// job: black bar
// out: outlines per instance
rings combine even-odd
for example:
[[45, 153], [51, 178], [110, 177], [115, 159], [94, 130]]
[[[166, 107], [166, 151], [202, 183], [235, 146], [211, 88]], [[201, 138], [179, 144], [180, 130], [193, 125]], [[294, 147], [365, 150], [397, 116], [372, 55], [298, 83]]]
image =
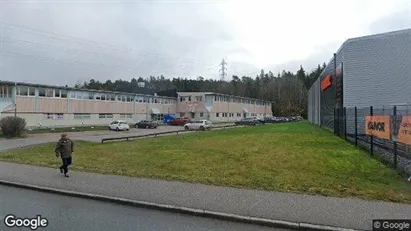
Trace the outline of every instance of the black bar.
[[355, 107], [354, 110], [355, 110], [354, 114], [355, 118], [355, 123], [354, 121], [355, 125], [355, 146], [359, 145], [358, 144], [358, 135], [357, 120], [357, 107]]
[[[394, 168], [397, 168], [397, 142], [395, 139], [393, 143], [394, 155]], [[395, 131], [397, 128], [397, 106], [394, 106], [393, 111], [393, 113], [394, 123], [393, 123]]]
[[[373, 135], [371, 135], [370, 138], [370, 153], [372, 157], [374, 154], [374, 146]], [[373, 116], [373, 106], [370, 106], [370, 116]]]
[[346, 141], [347, 139], [347, 120], [346, 107], [344, 107], [344, 137]]
[[337, 114], [336, 116], [337, 110], [337, 108], [334, 108], [334, 134], [337, 135], [337, 122], [336, 118]]

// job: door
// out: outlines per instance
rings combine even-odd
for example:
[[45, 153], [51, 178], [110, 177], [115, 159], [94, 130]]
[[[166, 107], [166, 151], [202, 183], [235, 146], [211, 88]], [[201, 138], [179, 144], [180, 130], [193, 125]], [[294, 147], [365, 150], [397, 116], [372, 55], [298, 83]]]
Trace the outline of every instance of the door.
[[243, 114], [243, 118], [246, 118], [247, 113], [244, 112]]
[[195, 118], [195, 113], [193, 112], [191, 112], [191, 118]]

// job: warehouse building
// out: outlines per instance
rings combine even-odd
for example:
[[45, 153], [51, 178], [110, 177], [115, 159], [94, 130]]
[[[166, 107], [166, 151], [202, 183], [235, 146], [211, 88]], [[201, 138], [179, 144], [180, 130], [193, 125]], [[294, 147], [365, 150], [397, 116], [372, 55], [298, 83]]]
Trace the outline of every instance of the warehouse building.
[[207, 119], [214, 122], [236, 121], [243, 118], [272, 116], [272, 111], [271, 109], [272, 105], [270, 101], [261, 100], [241, 97], [210, 92], [178, 92], [177, 113], [180, 117], [186, 117], [196, 119]]
[[[411, 29], [397, 31], [349, 39], [345, 41], [328, 64], [323, 72], [311, 87], [308, 93], [308, 120], [312, 123], [334, 130], [334, 109], [346, 107], [350, 111], [347, 115], [347, 120], [352, 119], [353, 113], [352, 108], [356, 107], [360, 109], [361, 113], [365, 116], [369, 107], [372, 106], [381, 113], [386, 109], [390, 110], [395, 105], [400, 106], [401, 110], [406, 110], [406, 106], [411, 104]], [[360, 133], [364, 135], [364, 127], [360, 126]], [[353, 133], [353, 127], [347, 127], [349, 133]]]
[[144, 119], [155, 120], [161, 120], [167, 113], [197, 119], [209, 119], [214, 122], [221, 121], [231, 121], [238, 120], [244, 117], [271, 115], [271, 103], [266, 101], [211, 93], [188, 93], [178, 92], [176, 97], [161, 96], [156, 94], [150, 95], [92, 90], [24, 83], [17, 83], [5, 81], [0, 81], [0, 117], [16, 115], [25, 119], [28, 127], [51, 127], [85, 125], [105, 125], [114, 120], [120, 119], [133, 123]]

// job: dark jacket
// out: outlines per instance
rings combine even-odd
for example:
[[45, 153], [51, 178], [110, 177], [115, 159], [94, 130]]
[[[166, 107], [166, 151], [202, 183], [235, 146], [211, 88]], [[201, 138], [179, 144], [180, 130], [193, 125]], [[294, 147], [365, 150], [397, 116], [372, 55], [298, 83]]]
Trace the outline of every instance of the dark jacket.
[[59, 155], [63, 158], [66, 158], [71, 157], [71, 153], [73, 152], [74, 144], [69, 138], [61, 138], [57, 143], [55, 148], [56, 156], [60, 156]]

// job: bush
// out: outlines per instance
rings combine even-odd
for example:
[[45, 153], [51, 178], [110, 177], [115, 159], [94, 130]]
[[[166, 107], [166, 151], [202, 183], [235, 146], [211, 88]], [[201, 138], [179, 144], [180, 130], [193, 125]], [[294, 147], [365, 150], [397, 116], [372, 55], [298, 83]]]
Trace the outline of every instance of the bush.
[[17, 137], [21, 136], [26, 126], [26, 122], [25, 119], [19, 117], [9, 116], [7, 117], [5, 117], [0, 120], [0, 127], [2, 132], [4, 136], [9, 137]]

